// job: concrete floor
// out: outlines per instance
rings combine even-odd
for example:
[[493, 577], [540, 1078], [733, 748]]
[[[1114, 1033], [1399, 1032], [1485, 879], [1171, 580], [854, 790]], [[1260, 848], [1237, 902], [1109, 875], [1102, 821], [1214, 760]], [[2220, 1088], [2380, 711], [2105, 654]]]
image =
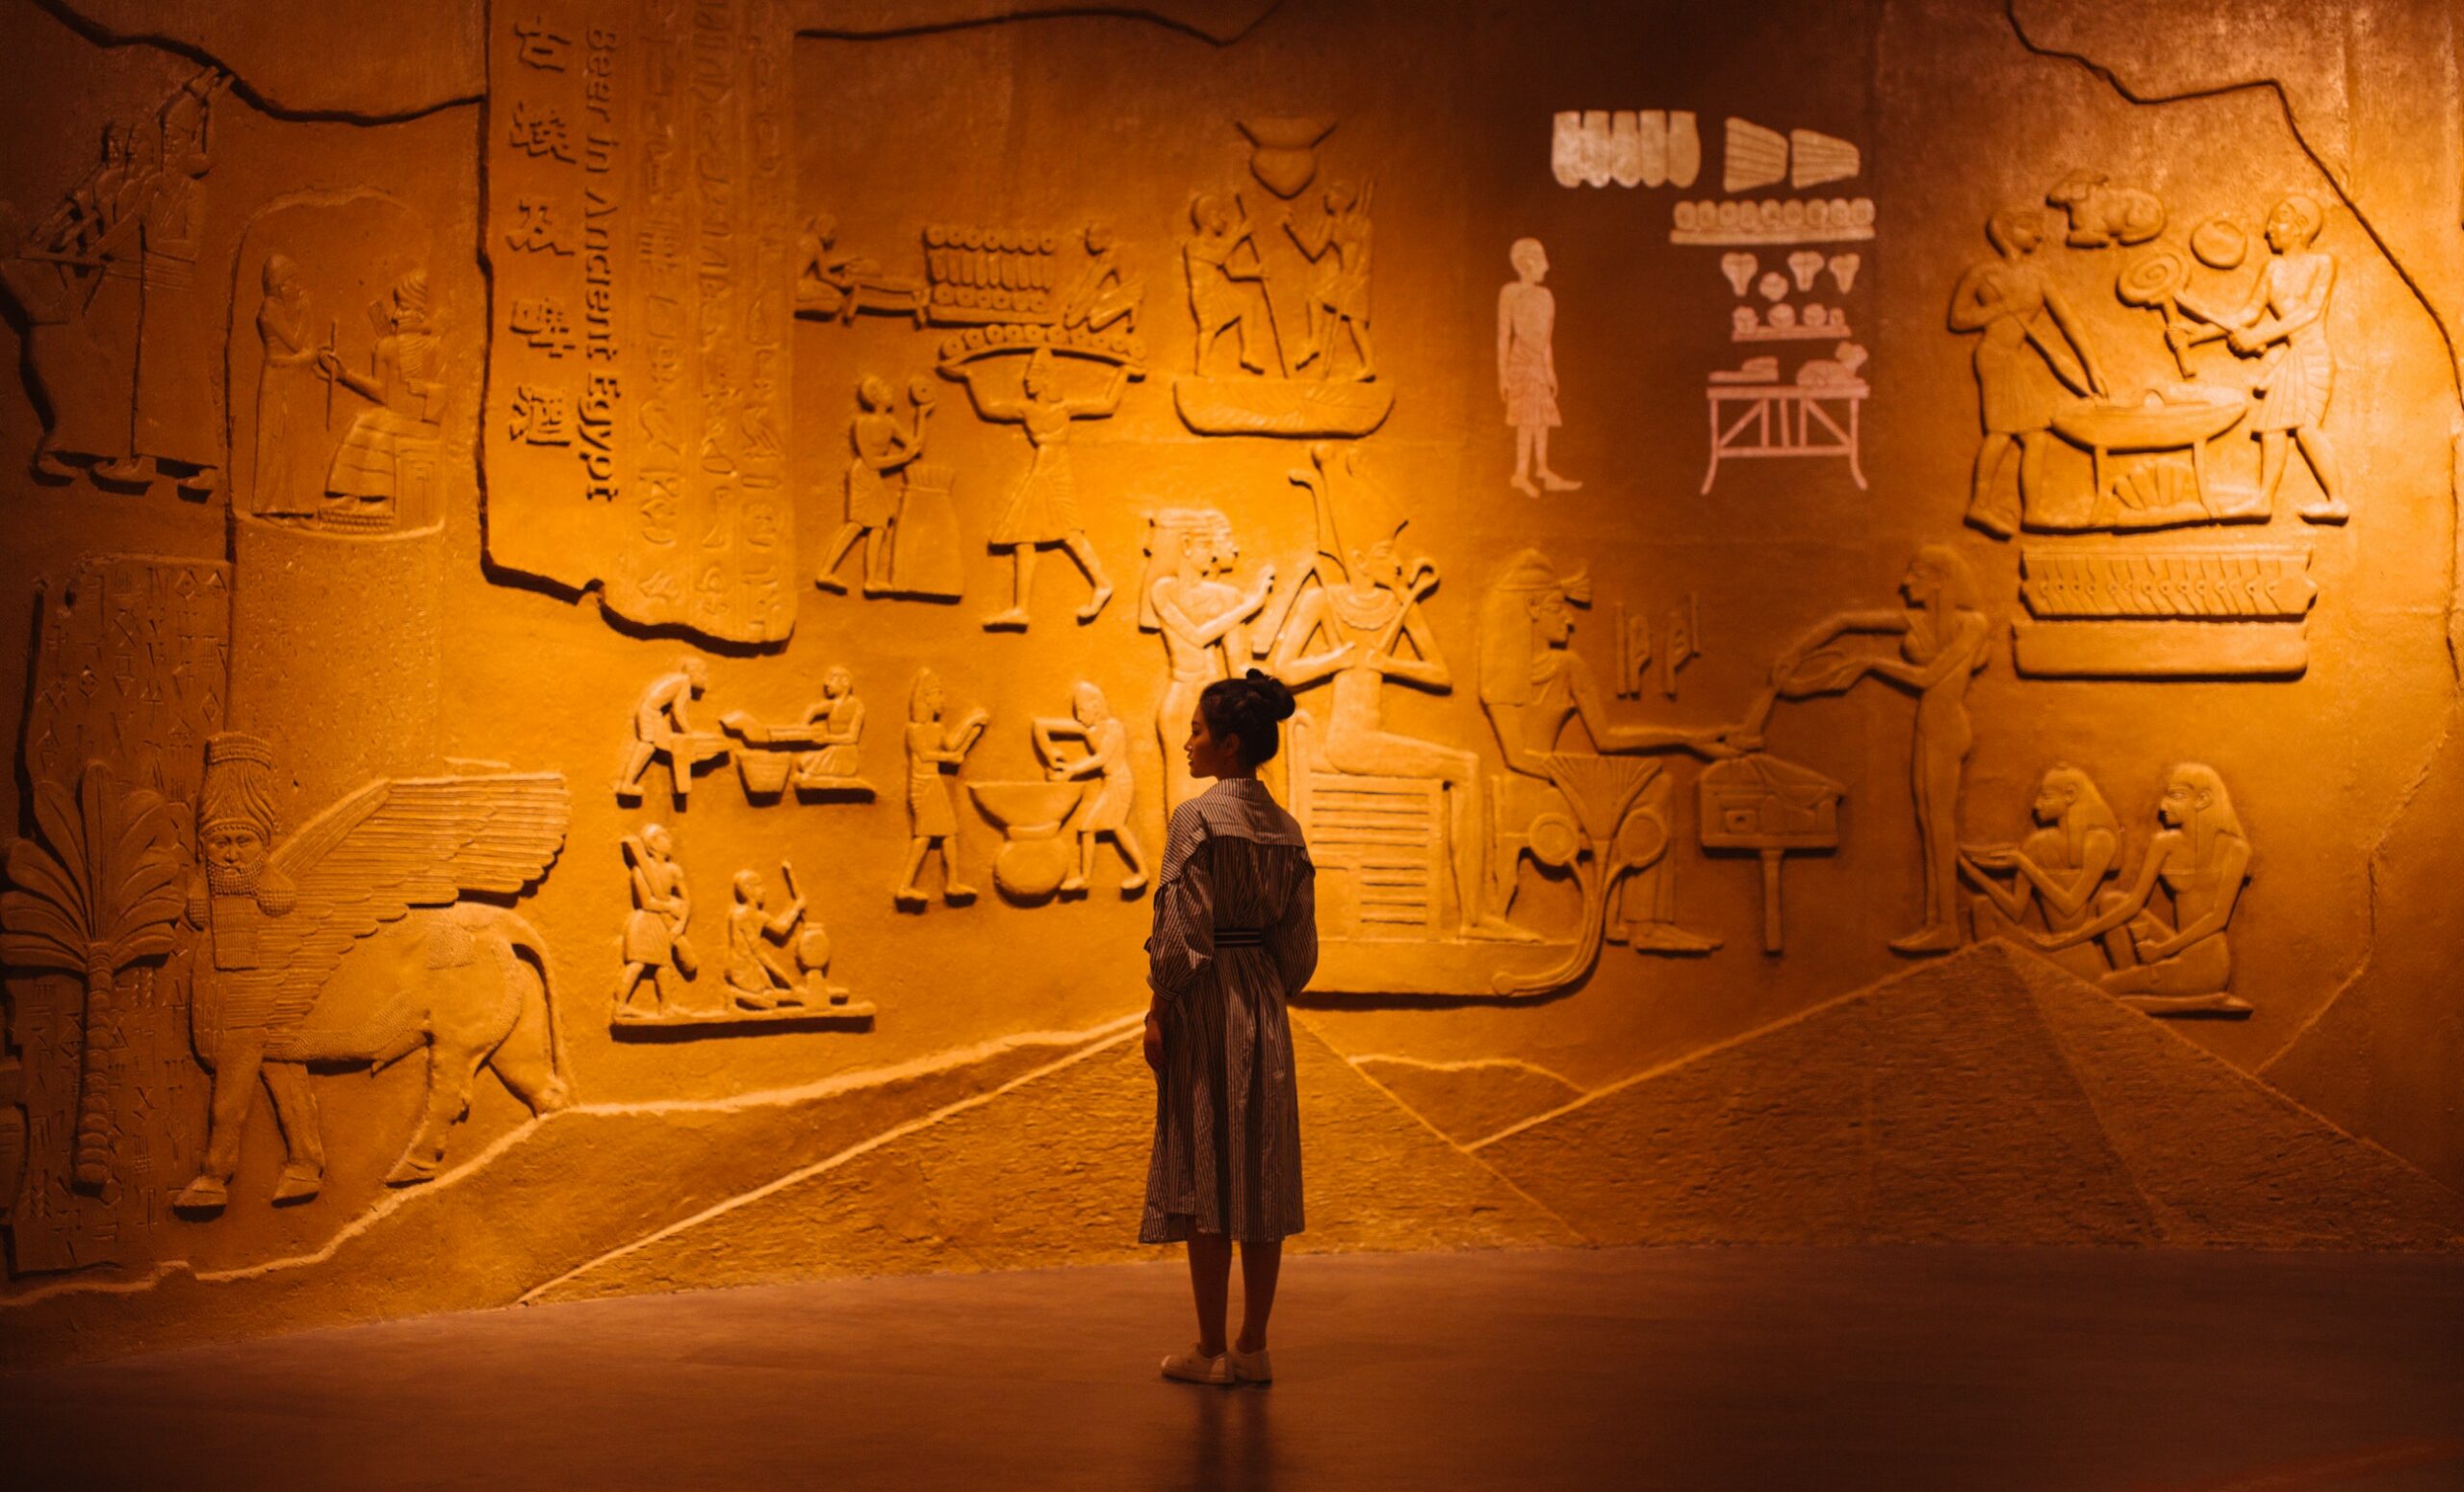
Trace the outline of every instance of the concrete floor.
[[416, 1320], [0, 1377], [0, 1481], [13, 1487], [683, 1489], [1742, 1488], [2147, 1489], [2172, 1492], [2464, 1488], [2464, 1259], [2451, 1257], [2020, 1250], [1630, 1249], [1296, 1259], [1288, 1271], [1274, 1346], [1281, 1381], [1268, 1391], [1194, 1389], [1156, 1380], [1152, 1363], [1185, 1339], [1185, 1278], [1175, 1263], [974, 1276], [902, 1276], [614, 1300]]

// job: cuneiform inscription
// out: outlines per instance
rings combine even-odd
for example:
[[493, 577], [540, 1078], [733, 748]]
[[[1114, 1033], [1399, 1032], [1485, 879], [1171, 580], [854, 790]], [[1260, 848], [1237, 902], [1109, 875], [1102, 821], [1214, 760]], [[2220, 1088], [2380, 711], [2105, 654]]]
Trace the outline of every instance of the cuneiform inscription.
[[2316, 600], [2317, 588], [2308, 574], [2309, 552], [2297, 549], [2244, 550], [2211, 549], [2137, 553], [2109, 553], [2035, 548], [2023, 552], [2023, 596], [2032, 614], [2043, 618], [2299, 618]]
[[607, 611], [635, 623], [678, 625], [710, 637], [757, 642], [785, 637], [794, 620], [792, 505], [786, 494], [793, 228], [784, 11], [768, 0], [525, 0], [493, 8], [487, 248], [498, 285], [486, 435], [494, 559], [578, 589], [601, 585]]

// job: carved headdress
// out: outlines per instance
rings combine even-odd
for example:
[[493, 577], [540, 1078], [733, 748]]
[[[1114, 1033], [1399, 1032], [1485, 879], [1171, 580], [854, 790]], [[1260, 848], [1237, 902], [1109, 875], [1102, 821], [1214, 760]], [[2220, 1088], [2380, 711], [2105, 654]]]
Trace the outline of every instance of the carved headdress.
[[1527, 548], [1513, 554], [1484, 595], [1481, 617], [1479, 692], [1484, 705], [1528, 705], [1537, 690], [1536, 664], [1542, 649], [1535, 641], [1531, 604], [1542, 597], [1560, 596], [1576, 605], [1589, 605], [1592, 588], [1586, 569], [1561, 576], [1544, 553]]
[[1193, 538], [1207, 538], [1229, 550], [1234, 537], [1229, 519], [1218, 508], [1168, 508], [1149, 512], [1143, 550], [1146, 559], [1139, 589], [1139, 627], [1143, 630], [1159, 630], [1162, 624], [1152, 593], [1157, 582], [1177, 573], [1186, 544]]
[[[280, 823], [274, 804], [275, 786], [270, 745], [259, 736], [228, 731], [209, 735], [197, 814], [199, 844], [218, 828], [245, 827], [259, 836], [269, 860]], [[209, 887], [217, 894], [254, 895], [263, 911], [278, 915], [289, 910], [293, 897], [288, 878], [268, 863], [253, 871], [233, 871], [208, 862], [206, 870]]]

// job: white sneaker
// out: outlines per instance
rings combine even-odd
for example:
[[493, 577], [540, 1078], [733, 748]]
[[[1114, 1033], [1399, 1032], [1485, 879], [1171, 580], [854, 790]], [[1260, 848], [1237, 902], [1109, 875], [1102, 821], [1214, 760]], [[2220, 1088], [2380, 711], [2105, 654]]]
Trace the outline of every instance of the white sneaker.
[[1168, 1378], [1181, 1381], [1230, 1387], [1235, 1381], [1227, 1355], [1206, 1356], [1194, 1346], [1188, 1350], [1166, 1357], [1161, 1364], [1162, 1375]]
[[1264, 1385], [1272, 1382], [1272, 1372], [1269, 1351], [1263, 1349], [1254, 1353], [1245, 1353], [1233, 1347], [1228, 1350], [1226, 1359], [1233, 1380], [1237, 1383]]

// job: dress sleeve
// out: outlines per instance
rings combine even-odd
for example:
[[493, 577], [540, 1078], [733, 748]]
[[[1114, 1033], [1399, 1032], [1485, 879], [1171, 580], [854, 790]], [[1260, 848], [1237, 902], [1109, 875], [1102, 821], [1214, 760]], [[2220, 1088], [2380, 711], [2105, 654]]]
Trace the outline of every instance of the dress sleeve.
[[1159, 999], [1171, 999], [1190, 988], [1214, 963], [1214, 902], [1211, 862], [1201, 813], [1194, 802], [1176, 810], [1169, 826], [1154, 905], [1153, 928], [1145, 946], [1150, 962], [1149, 984]]
[[1302, 854], [1297, 862], [1296, 885], [1271, 939], [1271, 952], [1283, 979], [1286, 997], [1299, 993], [1305, 988], [1317, 965], [1319, 953], [1315, 914], [1314, 865]]

